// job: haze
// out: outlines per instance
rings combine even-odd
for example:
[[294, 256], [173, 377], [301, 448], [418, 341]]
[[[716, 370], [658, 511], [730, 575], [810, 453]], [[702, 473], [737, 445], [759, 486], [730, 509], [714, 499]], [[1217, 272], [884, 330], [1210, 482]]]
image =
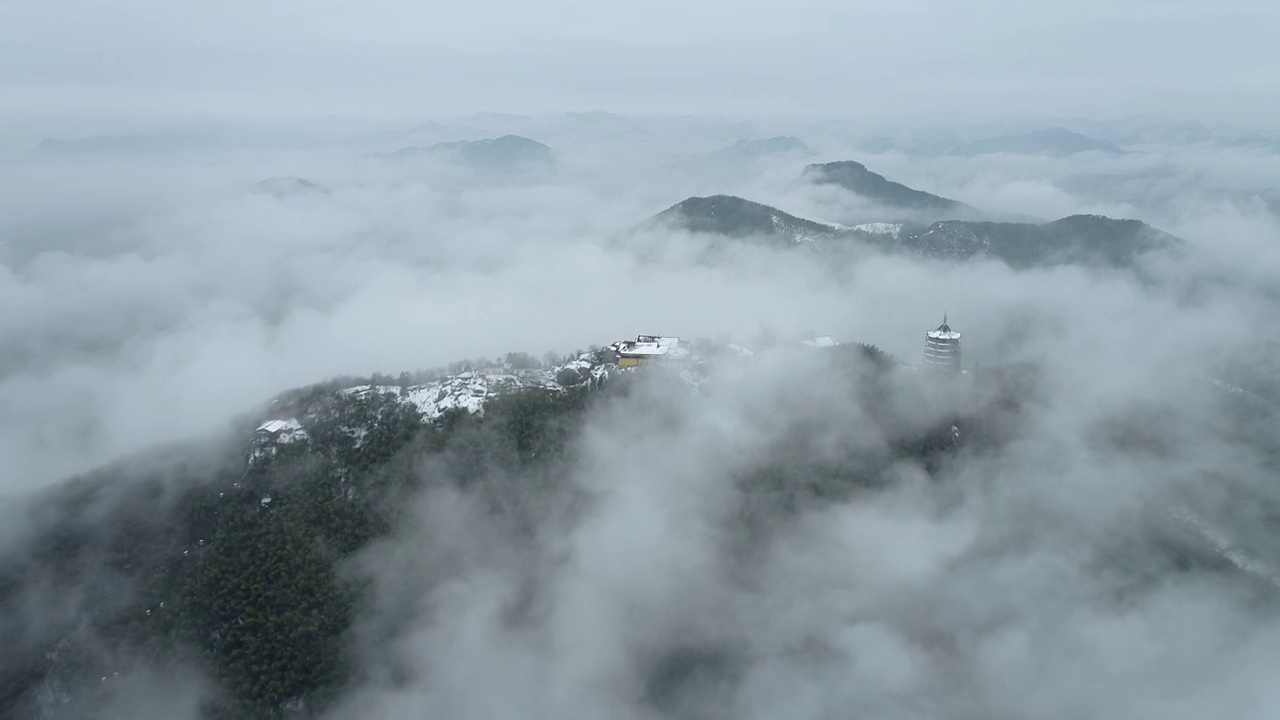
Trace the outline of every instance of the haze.
[[[0, 717], [214, 718], [217, 702], [246, 702], [267, 717], [896, 718], [1273, 717], [1279, 668], [1280, 344], [1280, 9], [1268, 2], [898, 3], [772, 2], [322, 3], [0, 2], [0, 571]], [[372, 429], [314, 421], [307, 444], [265, 446], [252, 429], [285, 412], [273, 397], [331, 379], [308, 398], [364, 397], [372, 376], [488, 364], [517, 351], [545, 360], [550, 378], [602, 345], [652, 332], [681, 336], [700, 364], [608, 372], [565, 417], [562, 458], [467, 464], [517, 444], [481, 415], [441, 423], [462, 440], [414, 420], [414, 445], [372, 459], [355, 453]], [[271, 662], [254, 689], [211, 647], [249, 619], [221, 590], [239, 577], [268, 579], [235, 600], [255, 607], [261, 593], [351, 583], [349, 612], [330, 634], [346, 664], [322, 685], [277, 692]], [[1036, 246], [1043, 224], [1081, 214], [1135, 220], [1170, 244], [1110, 265]], [[386, 477], [404, 488], [361, 544], [340, 550], [308, 526], [273, 522], [296, 506], [340, 510], [379, 492]], [[810, 164], [850, 160], [972, 216], [951, 218], [814, 179]], [[945, 314], [963, 335], [966, 372], [940, 376], [922, 368], [923, 337]], [[691, 197], [740, 196], [739, 216], [698, 219], [743, 232], [697, 231], [662, 212]], [[231, 607], [221, 619], [177, 632], [175, 578], [224, 578], [184, 607]], [[328, 563], [300, 580], [246, 550], [278, 537]], [[288, 603], [271, 621], [301, 627], [283, 649], [322, 633]], [[990, 253], [994, 236], [1033, 256], [1024, 264]], [[818, 334], [845, 344], [827, 353], [799, 343]], [[930, 236], [929, 251], [907, 248], [912, 231]], [[862, 342], [888, 353], [840, 356]], [[830, 236], [788, 236], [792, 222]], [[579, 397], [549, 380], [545, 397]]]

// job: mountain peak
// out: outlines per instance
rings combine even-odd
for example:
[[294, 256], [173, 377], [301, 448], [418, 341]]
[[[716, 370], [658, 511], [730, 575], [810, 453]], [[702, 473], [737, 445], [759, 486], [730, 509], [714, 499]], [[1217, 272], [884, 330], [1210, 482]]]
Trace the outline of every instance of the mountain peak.
[[840, 186], [870, 201], [896, 210], [916, 213], [964, 215], [976, 214], [975, 210], [959, 202], [908, 187], [871, 171], [864, 164], [854, 161], [839, 161], [806, 166], [803, 176], [815, 184], [831, 184]]
[[553, 150], [548, 146], [526, 137], [510, 134], [493, 138], [439, 142], [426, 147], [412, 146], [389, 153], [377, 154], [373, 157], [399, 160], [428, 157], [484, 169], [506, 169], [518, 166], [532, 166], [550, 164], [554, 158]]
[[323, 186], [301, 177], [273, 177], [262, 180], [253, 186], [253, 192], [270, 195], [279, 198], [294, 196], [315, 195], [327, 195], [329, 191]]
[[732, 195], [715, 195], [687, 198], [654, 217], [651, 221], [675, 226], [694, 232], [722, 235], [732, 237], [762, 237], [792, 243], [830, 237], [839, 233], [838, 229], [830, 225], [800, 218], [770, 206]]

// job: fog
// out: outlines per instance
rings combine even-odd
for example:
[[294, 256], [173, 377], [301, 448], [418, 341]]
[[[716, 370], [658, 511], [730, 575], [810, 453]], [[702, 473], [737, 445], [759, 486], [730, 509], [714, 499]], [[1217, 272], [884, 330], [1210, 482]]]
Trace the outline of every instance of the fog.
[[[1047, 278], [1013, 274], [985, 262], [956, 267], [874, 260], [839, 278], [793, 254], [744, 249], [726, 266], [691, 265], [693, 239], [664, 240], [666, 259], [651, 265], [612, 243], [643, 219], [689, 195], [729, 192], [805, 217], [843, 222], [850, 194], [799, 182], [805, 158], [718, 168], [715, 164], [670, 165], [691, 144], [714, 150], [724, 129], [714, 127], [654, 156], [625, 143], [597, 154], [598, 140], [566, 141], [554, 169], [498, 177], [430, 163], [406, 166], [370, 160], [347, 145], [311, 151], [259, 150], [13, 162], [3, 175], [4, 246], [0, 288], [6, 308], [0, 364], [0, 442], [7, 458], [4, 488], [32, 488], [161, 441], [200, 435], [283, 389], [341, 374], [393, 373], [519, 350], [539, 355], [604, 344], [646, 328], [683, 335], [746, 339], [764, 327], [813, 330], [873, 344], [914, 360], [920, 331], [946, 309], [978, 337], [995, 340], [1010, 315], [1071, 311], [1091, 318], [1135, 303], [1122, 282], [1063, 268]], [[1275, 276], [1280, 219], [1251, 202], [1247, 190], [1279, 168], [1277, 157], [1194, 150], [1166, 149], [1116, 158], [911, 158], [893, 154], [862, 157], [875, 171], [990, 212], [1050, 219], [1080, 212], [1137, 217], [1194, 243], [1194, 261], [1163, 270], [1172, 278], [1215, 269], [1239, 285], [1238, 295], [1214, 306], [1242, 333], [1249, 322], [1269, 327], [1269, 310], [1255, 302]], [[255, 182], [276, 175], [301, 176], [327, 187], [328, 194], [282, 197], [250, 192]], [[1104, 175], [1135, 179], [1117, 191], [1090, 191], [1094, 184], [1071, 179]], [[997, 359], [996, 343], [979, 342], [970, 351], [979, 362]], [[815, 159], [850, 157], [838, 144], [817, 144]], [[395, 148], [408, 140], [399, 138], [363, 140], [359, 147]], [[1164, 322], [1183, 322], [1197, 310], [1167, 307]], [[1151, 168], [1160, 168], [1168, 181], [1145, 184]], [[1108, 304], [1079, 305], [1110, 295]]]
[[[741, 499], [740, 478], [802, 450], [824, 459], [890, 452], [879, 411], [908, 428], [927, 428], [957, 413], [999, 406], [1002, 389], [970, 379], [942, 392], [918, 370], [902, 369], [880, 408], [847, 399], [866, 380], [838, 375], [818, 355], [784, 347], [720, 367], [701, 394], [674, 393], [657, 378], [640, 378], [633, 399], [595, 406], [564, 479], [575, 502], [529, 511], [532, 530], [489, 510], [477, 495], [427, 479], [401, 523], [342, 568], [367, 586], [350, 633], [358, 664], [328, 717], [1047, 717], [1269, 717], [1277, 700], [1274, 508], [1274, 366], [1264, 363], [1277, 336], [1280, 218], [1264, 201], [1280, 155], [1204, 144], [1148, 144], [1123, 155], [961, 157], [859, 152], [856, 129], [760, 119], [635, 116], [458, 116], [433, 125], [299, 123], [299, 141], [254, 123], [176, 148], [15, 157], [0, 170], [0, 489], [6, 504], [0, 550], [22, 553], [21, 536], [40, 523], [23, 504], [70, 476], [171, 441], [213, 439], [279, 392], [332, 377], [422, 369], [515, 351], [562, 354], [649, 332], [743, 342], [813, 333], [875, 345], [913, 366], [944, 311], [965, 337], [965, 362], [974, 369], [1033, 368], [1035, 379], [993, 446], [959, 453], [939, 470], [902, 459], [885, 472], [894, 482], [871, 493], [803, 506], [739, 548], [727, 539]], [[690, 195], [736, 194], [802, 217], [837, 222], [877, 211], [840, 190], [801, 181], [807, 162], [855, 159], [891, 179], [1003, 216], [1049, 220], [1080, 212], [1137, 218], [1188, 241], [1184, 251], [1144, 259], [1140, 272], [1067, 265], [1019, 271], [991, 259], [951, 262], [873, 253], [837, 269], [813, 254], [743, 242], [714, 263], [702, 256], [708, 238], [637, 224]], [[205, 52], [247, 63], [290, 14], [276, 5], [251, 29], [234, 3], [164, 40], [133, 27], [137, 48], [100, 69], [140, 83], [89, 103], [154, 96], [183, 74], [187, 41], [216, 38]], [[433, 161], [391, 162], [367, 154], [515, 131], [553, 146], [553, 165], [493, 172]], [[103, 716], [193, 718], [212, 681], [193, 668], [131, 670]], [[1221, 572], [1178, 572], [1157, 547], [1188, 512], [1205, 536], [1222, 537], [1246, 559]], [[346, 36], [353, 78], [419, 38], [411, 23], [384, 37], [385, 2]], [[768, 132], [798, 134], [814, 154], [729, 162], [712, 154], [735, 140]], [[1194, 3], [1118, 15], [1118, 28], [1162, 21], [1176, 41], [1205, 19]], [[502, 90], [483, 62], [443, 87], [459, 107]], [[913, 13], [957, 11], [923, 2], [871, 13], [870, 48], [884, 29], [913, 27]], [[796, 22], [738, 9], [744, 36], [806, 37]], [[520, 9], [471, 50], [465, 34], [440, 33], [435, 53], [480, 53], [533, 11]], [[577, 30], [542, 19], [550, 37], [587, 37], [628, 17], [583, 7]], [[304, 48], [235, 100], [253, 105], [310, 58]], [[655, 691], [653, 666], [687, 650], [689, 676]], [[306, 177], [323, 191], [275, 195], [254, 188], [268, 177]], [[55, 93], [58, 74], [82, 61], [45, 62], [24, 93]], [[1001, 21], [1012, 36], [1064, 18], [1022, 10]], [[1264, 93], [1240, 93], [1223, 116], [1272, 112]], [[966, 61], [978, 88], [1018, 88], [1017, 74], [978, 81], [991, 59]], [[1143, 33], [1094, 68], [1164, 47]], [[1226, 14], [1258, 33], [1275, 11], [1240, 6]], [[46, 37], [62, 25], [31, 5], [14, 10]], [[195, 75], [194, 93], [225, 93], [226, 70]], [[324, 34], [348, 17], [336, 10], [303, 23], [298, 32]], [[1224, 73], [1254, 58], [1243, 41], [1213, 66]], [[547, 104], [578, 99], [534, 84], [521, 91]], [[691, 42], [685, 28], [661, 26], [648, 42]], [[129, 8], [179, 21], [184, 11], [137, 2]], [[627, 69], [643, 42], [592, 72]], [[560, 66], [546, 47], [521, 73]], [[1223, 92], [1191, 81], [1186, 103]], [[32, 602], [18, 621], [38, 628], [43, 608]], [[143, 63], [160, 49], [177, 50], [174, 65]], [[391, 92], [403, 74], [373, 82], [367, 92]], [[643, 111], [680, 103], [679, 85]], [[480, 5], [432, 21], [464, 24]], [[106, 118], [78, 135], [116, 134]], [[727, 82], [726, 109], [749, 97]], [[1236, 90], [1275, 81], [1243, 75]], [[88, 38], [97, 9], [77, 21]], [[1257, 402], [1245, 418], [1231, 402]]]
[[[374, 606], [359, 628], [367, 679], [333, 711], [333, 717], [461, 716], [672, 717], [1113, 717], [1264, 717], [1276, 701], [1265, 668], [1275, 669], [1275, 602], [1236, 575], [1178, 573], [1155, 548], [1173, 507], [1188, 507], [1270, 568], [1268, 525], [1251, 514], [1276, 500], [1264, 449], [1241, 442], [1219, 391], [1198, 377], [1274, 321], [1249, 309], [1234, 289], [1191, 304], [1118, 275], [1099, 277], [1075, 269], [1020, 275], [990, 264], [947, 268], [886, 259], [867, 266], [849, 284], [850, 323], [869, 333], [929, 312], [936, 299], [908, 297], [931, 282], [964, 301], [951, 314], [987, 345], [987, 362], [1031, 362], [1042, 375], [1013, 439], [996, 453], [965, 455], [931, 479], [909, 461], [893, 469], [891, 487], [853, 501], [812, 508], [751, 537], [755, 552], [742, 557], [729, 537], [741, 511], [740, 476], [784, 456], [789, 441], [816, 455], [874, 451], [886, 441], [863, 405], [849, 404], [820, 360], [797, 350], [723, 368], [713, 388], [692, 399], [667, 396], [669, 385], [597, 412], [571, 479], [587, 495], [577, 516], [545, 516], [533, 540], [485, 512], [477, 498], [434, 487], [393, 539], [361, 556], [358, 570], [374, 578]], [[913, 378], [895, 390], [893, 403], [909, 422], [934, 422], [952, 408], [985, 403], [980, 388], [951, 394]], [[662, 663], [685, 663], [676, 680], [663, 681]]]

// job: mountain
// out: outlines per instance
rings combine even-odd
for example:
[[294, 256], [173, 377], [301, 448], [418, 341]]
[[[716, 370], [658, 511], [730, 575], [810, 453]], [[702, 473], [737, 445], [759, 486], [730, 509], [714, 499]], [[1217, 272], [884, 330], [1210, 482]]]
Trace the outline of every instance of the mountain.
[[[495, 522], [544, 537], [572, 518], [584, 501], [572, 470], [587, 461], [580, 441], [599, 407], [651, 414], [670, 411], [691, 394], [682, 376], [715, 357], [715, 347], [698, 357], [689, 356], [675, 371], [606, 369], [599, 353], [586, 353], [572, 361], [605, 382], [579, 383], [570, 388], [513, 384], [430, 418], [418, 412], [413, 388], [329, 383], [291, 392], [273, 408], [276, 415], [297, 411], [299, 416], [267, 420], [252, 434], [162, 448], [73, 479], [30, 503], [31, 533], [6, 533], [0, 561], [0, 718], [136, 717], [107, 707], [142, 687], [156, 694], [155, 679], [181, 680], [172, 669], [195, 670], [211, 687], [178, 689], [193, 711], [146, 717], [317, 718], [361, 673], [357, 637], [379, 598], [357, 559], [412, 532], [415, 505], [464, 496], [482, 510], [474, 522]], [[753, 506], [786, 505], [774, 492], [827, 503], [889, 479], [894, 467], [876, 455], [842, 469], [829, 451], [818, 453], [811, 427], [787, 428], [799, 453], [783, 486], [767, 467], [739, 478]], [[855, 402], [862, 387], [894, 383], [882, 354], [859, 345], [820, 348], [834, 378], [843, 372], [861, 379], [835, 390]], [[882, 436], [928, 468], [956, 445], [950, 428], [918, 427], [884, 411]], [[439, 381], [446, 396], [474, 398], [476, 372]], [[443, 564], [429, 572], [445, 581], [448, 565], [471, 571], [470, 561], [441, 546]], [[745, 511], [738, 520], [744, 533], [766, 528], [767, 518]], [[628, 389], [643, 371], [663, 393], [631, 393]], [[516, 548], [535, 539], [519, 535], [488, 538]]]
[[296, 391], [272, 400], [269, 410], [272, 417], [259, 425], [254, 434], [254, 447], [249, 457], [249, 466], [273, 456], [285, 445], [313, 442], [318, 427], [334, 422], [333, 417], [348, 403], [381, 405], [389, 412], [406, 412], [428, 423], [440, 421], [449, 412], [483, 413], [485, 405], [494, 399], [524, 392], [558, 395], [576, 386], [588, 386], [602, 382], [610, 368], [599, 361], [599, 356], [587, 353], [563, 365], [546, 369], [534, 368], [517, 369], [509, 364], [496, 364], [475, 370], [465, 370], [429, 382], [390, 384], [373, 379], [368, 383], [334, 389], [329, 387], [300, 397]]
[[437, 143], [426, 147], [413, 146], [389, 153], [373, 155], [378, 158], [396, 160], [409, 160], [424, 157], [452, 162], [480, 169], [502, 169], [550, 164], [554, 158], [552, 148], [531, 139], [515, 135], [506, 135], [496, 138], [468, 141], [454, 141]]
[[[442, 654], [473, 647], [473, 622], [501, 636], [492, 647], [508, 652], [513, 634], [558, 640], [573, 632], [580, 595], [556, 590], [596, 576], [615, 582], [621, 561], [650, 563], [654, 579], [689, 570], [643, 534], [598, 549], [580, 529], [606, 519], [615, 537], [618, 522], [681, 528], [664, 497], [683, 509], [707, 473], [724, 473], [696, 531], [707, 535], [718, 565], [694, 564], [737, 578], [759, 577], [786, 556], [801, 556], [821, 579], [848, 566], [835, 551], [833, 570], [809, 550], [830, 541], [825, 533], [796, 551], [797, 535], [811, 535], [816, 523], [875, 517], [904, 480], [916, 496], [934, 486], [953, 496], [969, 476], [954, 469], [971, 456], [994, 460], [1025, 452], [1028, 428], [1054, 420], [1035, 370], [1021, 366], [989, 368], [945, 380], [903, 365], [871, 346], [835, 344], [820, 337], [809, 343], [754, 350], [722, 342], [692, 342], [687, 355], [632, 370], [610, 365], [601, 349], [543, 368], [509, 361], [426, 380], [340, 380], [286, 392], [223, 437], [149, 451], [71, 480], [33, 499], [6, 498], [6, 507], [23, 513], [0, 549], [0, 718], [140, 717], [115, 704], [143, 698], [182, 702], [142, 717], [263, 718], [351, 717], [366, 706], [366, 686], [387, 693], [387, 655], [408, 688], [424, 669], [401, 654], [439, 643]], [[1120, 608], [1144, 591], [1167, 603], [1169, 587], [1228, 583], [1248, 601], [1274, 603], [1274, 579], [1249, 547], [1233, 542], [1241, 515], [1214, 502], [1126, 512], [1121, 528], [1092, 537], [1067, 528], [1072, 550], [1087, 556], [1081, 571], [1108, 578]], [[684, 698], [777, 669], [775, 657], [760, 658], [752, 624], [731, 626], [732, 633], [689, 633], [678, 623], [626, 650], [631, 682], [619, 705], [655, 718], [690, 717]], [[1098, 440], [1125, 462], [1150, 461], [1151, 443], [1124, 442], [1125, 433], [1160, 439], [1160, 420], [1141, 415]], [[779, 652], [804, 651], [804, 669], [829, 661], [838, 677], [847, 669], [841, 650], [802, 624]], [[1026, 557], [1020, 532], [1008, 544], [966, 539], [962, 549], [999, 569]], [[1274, 458], [1272, 415], [1242, 416], [1263, 430], [1239, 450]], [[725, 604], [760, 593], [761, 582], [723, 582]], [[771, 378], [744, 391], [730, 377], [755, 363]], [[1239, 498], [1264, 521], [1274, 516], [1273, 500], [1258, 493]], [[638, 501], [640, 515], [601, 515], [598, 510]], [[490, 690], [481, 683], [449, 698], [452, 704]], [[877, 527], [891, 536], [905, 531], [896, 515]], [[604, 566], [599, 576], [583, 575], [587, 559]], [[1045, 509], [1025, 531], [1056, 517]], [[1235, 490], [1227, 471], [1214, 484]], [[625, 630], [632, 617], [623, 612], [614, 628]], [[1222, 391], [1223, 402], [1237, 402], [1240, 394]], [[570, 368], [579, 382], [558, 383]]]
[[999, 136], [963, 143], [952, 149], [950, 154], [969, 156], [996, 153], [1005, 153], [1061, 157], [1086, 152], [1099, 152], [1116, 155], [1123, 154], [1124, 150], [1109, 141], [1092, 138], [1061, 127], [1018, 134]]
[[785, 154], [808, 155], [812, 154], [810, 148], [797, 138], [790, 136], [778, 136], [762, 139], [740, 139], [729, 145], [710, 154], [710, 158], [729, 160], [756, 160], [767, 156]]
[[682, 201], [646, 221], [645, 225], [656, 225], [684, 229], [692, 232], [712, 234], [735, 238], [758, 238], [786, 244], [838, 237], [843, 232], [834, 226], [797, 217], [767, 205], [728, 195], [717, 195], [706, 197], [692, 197]]
[[547, 164], [553, 161], [553, 152], [550, 147], [536, 141], [516, 135], [506, 135], [492, 139], [439, 143], [429, 148], [436, 154], [447, 158], [451, 157], [465, 164], [476, 167], [497, 168], [528, 164]]
[[872, 247], [886, 252], [912, 254], [936, 259], [957, 260], [984, 257], [1000, 260], [1015, 268], [1072, 264], [1100, 267], [1130, 267], [1145, 253], [1180, 248], [1182, 240], [1135, 220], [1109, 218], [1097, 215], [1077, 215], [1046, 223], [1024, 223], [954, 220], [936, 222], [926, 226], [885, 222], [865, 223], [853, 226], [833, 225], [800, 218], [772, 207], [733, 196], [717, 196], [688, 198], [648, 220], [641, 227], [671, 227], [737, 239], [762, 239], [784, 247], [802, 244], [823, 252], [834, 253]]
[[811, 183], [838, 185], [869, 201], [896, 211], [934, 215], [967, 216], [976, 216], [979, 211], [962, 203], [908, 187], [870, 171], [862, 163], [851, 161], [841, 161], [806, 166], [803, 177]]
[[323, 186], [303, 178], [297, 177], [276, 177], [264, 179], [253, 186], [253, 192], [272, 196], [278, 198], [302, 196], [320, 196], [329, 194], [329, 190]]
[[428, 119], [420, 122], [407, 130], [406, 132], [412, 134], [441, 134], [448, 131], [448, 127], [440, 123], [433, 120]]
[[999, 259], [1016, 268], [1051, 265], [1074, 264], [1102, 267], [1123, 267], [1131, 265], [1142, 255], [1154, 251], [1175, 249], [1182, 243], [1179, 239], [1136, 220], [1110, 218], [1098, 215], [1075, 215], [1044, 224], [953, 221], [938, 222], [927, 227], [904, 232], [887, 245], [895, 250], [935, 258], [962, 260], [982, 256]]

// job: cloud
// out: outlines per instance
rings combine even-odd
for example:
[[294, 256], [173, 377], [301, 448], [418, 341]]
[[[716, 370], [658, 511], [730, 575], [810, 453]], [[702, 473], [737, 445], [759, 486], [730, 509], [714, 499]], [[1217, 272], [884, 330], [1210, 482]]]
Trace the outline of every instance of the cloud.
[[[641, 195], [614, 187], [598, 189], [554, 178], [539, 183], [490, 186], [440, 168], [405, 178], [374, 167], [375, 182], [337, 186], [329, 197], [272, 198], [244, 193], [269, 167], [223, 163], [206, 172], [164, 160], [31, 168], [26, 195], [49, 198], [67, 183], [75, 184], [124, 216], [102, 228], [96, 211], [73, 208], [63, 219], [47, 198], [24, 224], [33, 229], [8, 248], [0, 289], [6, 305], [21, 310], [5, 316], [0, 382], [7, 487], [33, 487], [156, 442], [209, 432], [232, 415], [287, 387], [340, 374], [436, 367], [459, 359], [523, 349], [537, 354], [608, 342], [641, 326], [661, 325], [689, 334], [747, 332], [763, 321], [778, 325], [802, 315], [813, 325], [832, 325], [841, 314], [835, 286], [822, 282], [814, 268], [787, 257], [748, 259], [730, 269], [646, 265], [601, 243], [665, 204], [673, 190], [647, 186]], [[180, 168], [189, 178], [139, 201]], [[322, 165], [318, 179], [344, 169]], [[636, 295], [649, 298], [643, 306], [626, 300]]]
[[[972, 330], [994, 337], [981, 323], [1003, 321], [1040, 281], [1011, 276], [1008, 286], [986, 282], [987, 265], [967, 269], [872, 260], [847, 285], [798, 258], [754, 249], [721, 268], [687, 264], [696, 238], [661, 238], [668, 260], [654, 267], [601, 242], [688, 195], [730, 191], [803, 216], [834, 220], [850, 206], [848, 193], [798, 182], [801, 163], [782, 163], [748, 176], [718, 177], [679, 172], [654, 155], [625, 169], [571, 149], [561, 169], [554, 174], [501, 183], [454, 169], [359, 162], [340, 149], [302, 154], [285, 150], [206, 163], [204, 156], [11, 166], [6, 204], [10, 241], [0, 248], [0, 296], [12, 311], [1, 322], [0, 391], [8, 487], [33, 487], [158, 441], [200, 434], [285, 387], [333, 375], [438, 366], [458, 359], [522, 349], [538, 354], [582, 347], [657, 325], [682, 334], [743, 335], [771, 326], [812, 328], [877, 343], [907, 357], [915, 354], [913, 328], [945, 308], [969, 317]], [[1154, 200], [1138, 196], [1103, 202], [1068, 190], [1070, 177], [1099, 169], [1076, 160], [874, 158], [873, 169], [997, 213], [1053, 216], [1094, 210], [1137, 216], [1195, 242], [1201, 260], [1263, 288], [1270, 274], [1277, 220], [1255, 207], [1221, 198], [1221, 188], [1259, 174], [1270, 160], [1235, 156], [1221, 162], [1194, 154], [1110, 160], [1113, 173], [1141, 178], [1145, 169], [1171, 166], [1178, 180]], [[331, 196], [276, 199], [244, 192], [259, 178], [297, 172], [334, 188]], [[67, 189], [92, 201], [65, 207]], [[636, 157], [623, 144], [613, 155]]]
[[[720, 264], [694, 263], [699, 238], [653, 230], [657, 258], [645, 262], [609, 240], [641, 219], [709, 186], [818, 218], [848, 201], [838, 193], [799, 184], [790, 164], [731, 179], [674, 171], [640, 144], [615, 151], [645, 162], [615, 167], [568, 144], [560, 168], [542, 176], [495, 179], [432, 165], [393, 167], [360, 161], [343, 147], [300, 156], [286, 149], [204, 163], [208, 156], [24, 165], [6, 181], [13, 241], [0, 249], [0, 304], [21, 309], [0, 319], [0, 492], [16, 495], [169, 439], [209, 436], [277, 391], [340, 374], [401, 371], [512, 351], [561, 352], [648, 331], [749, 340], [764, 325], [795, 335], [805, 328], [878, 345], [914, 364], [925, 332], [948, 310], [974, 374], [949, 390], [904, 369], [872, 400], [867, 374], [842, 375], [817, 354], [781, 349], [720, 367], [702, 395], [690, 398], [651, 376], [628, 397], [596, 406], [552, 497], [523, 510], [495, 514], [482, 491], [451, 488], [445, 467], [427, 462], [405, 522], [347, 568], [369, 584], [353, 629], [358, 672], [330, 716], [797, 717], [851, 713], [875, 717], [1259, 716], [1274, 704], [1270, 588], [1265, 573], [1235, 568], [1212, 547], [1218, 535], [1263, 568], [1276, 557], [1270, 527], [1274, 407], [1225, 375], [1236, 359], [1264, 354], [1277, 329], [1271, 288], [1276, 221], [1259, 207], [1223, 198], [1265, 176], [1270, 159], [1174, 152], [1113, 159], [926, 159], [881, 155], [877, 173], [994, 211], [1029, 215], [1129, 211], [1192, 242], [1187, 256], [1153, 261], [1149, 278], [1069, 267], [1020, 271], [989, 261], [954, 264], [873, 255], [839, 272], [798, 253], [745, 246]], [[749, 479], [795, 461], [851, 465], [880, 481], [848, 494], [753, 495]], [[894, 453], [895, 435], [924, 432], [968, 413], [975, 439], [936, 468]], [[245, 192], [256, 180], [297, 173], [333, 188], [329, 196], [272, 198]], [[122, 712], [144, 717], [157, 684], [191, 708], [204, 687], [160, 678], [121, 696]], [[1114, 196], [1069, 180], [1103, 170], [1124, 179]], [[20, 547], [24, 533], [5, 523], [4, 548]], [[67, 188], [98, 202], [71, 205]]]
[[[1248, 336], [1248, 324], [1217, 302], [1175, 313], [1177, 299], [1118, 275], [1100, 278], [1069, 271], [1023, 274], [980, 264], [953, 272], [1008, 294], [983, 302], [991, 324], [967, 337], [995, 337], [1015, 309], [1000, 303], [1019, 298], [1038, 326], [994, 364], [1028, 360], [1039, 372], [1030, 392], [1018, 392], [1014, 423], [930, 477], [911, 460], [883, 468], [893, 484], [820, 500], [802, 494], [798, 511], [774, 498], [752, 525], [741, 514], [751, 492], [743, 480], [785, 458], [843, 459], [877, 454], [896, 416], [919, 428], [996, 401], [987, 374], [952, 389], [905, 370], [875, 412], [855, 399], [866, 379], [842, 380], [812, 354], [782, 351], [723, 367], [706, 391], [691, 399], [654, 379], [629, 396], [595, 409], [565, 480], [582, 496], [575, 514], [532, 515], [532, 536], [484, 510], [479, 496], [430, 490], [392, 539], [362, 555], [359, 566], [375, 580], [367, 621], [383, 629], [360, 644], [372, 674], [331, 716], [397, 717], [409, 712], [648, 717], [819, 717], [850, 711], [875, 717], [958, 717], [1164, 714], [1191, 718], [1215, 707], [1241, 718], [1263, 713], [1267, 634], [1250, 636], [1271, 612], [1257, 603], [1246, 573], [1179, 565], [1177, 542], [1193, 546], [1204, 538], [1169, 519], [1167, 508], [1188, 507], [1247, 546], [1268, 531], [1219, 501], [1224, 488], [1272, 504], [1265, 449], [1233, 442], [1219, 391], [1194, 375]], [[870, 292], [886, 293], [901, 276], [869, 268], [887, 280]], [[423, 471], [429, 485], [444, 481], [430, 466]], [[897, 259], [898, 272], [929, 271]], [[1077, 312], [1080, 302], [1112, 314]], [[964, 287], [955, 277], [941, 276], [941, 285]]]

